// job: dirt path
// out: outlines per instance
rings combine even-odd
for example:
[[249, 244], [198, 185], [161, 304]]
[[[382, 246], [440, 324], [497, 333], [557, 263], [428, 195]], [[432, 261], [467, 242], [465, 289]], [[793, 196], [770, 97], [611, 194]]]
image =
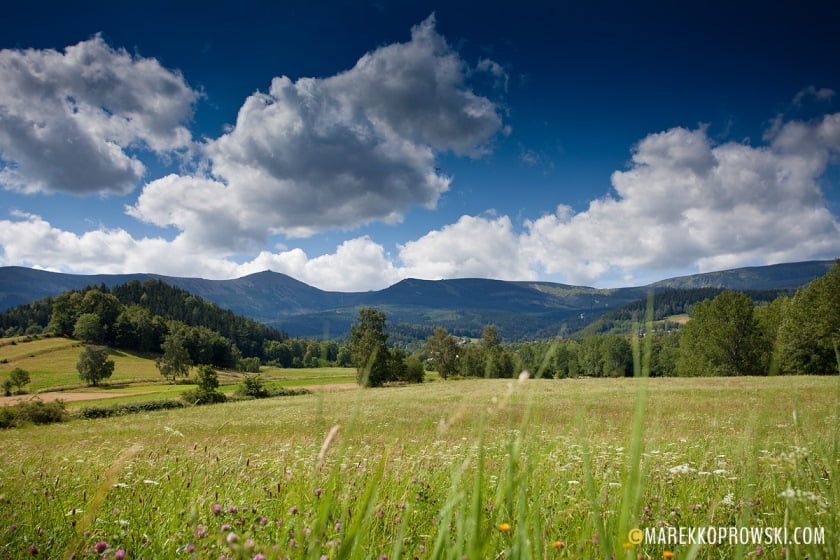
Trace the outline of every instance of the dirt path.
[[27, 400], [37, 398], [45, 402], [50, 402], [58, 400], [62, 400], [66, 402], [74, 402], [90, 400], [105, 399], [134, 396], [145, 394], [142, 392], [120, 393], [79, 392], [45, 392], [43, 393], [31, 394], [7, 397], [0, 397], [0, 406], [12, 405]]
[[[0, 397], [0, 406], [14, 405], [19, 402], [25, 401], [36, 397], [45, 402], [50, 402], [58, 400], [62, 400], [65, 402], [77, 402], [81, 401], [127, 397], [148, 394], [152, 399], [155, 393], [133, 392], [110, 393], [102, 392], [43, 392], [36, 395], [31, 394], [6, 397]], [[305, 385], [290, 387], [292, 389], [306, 389], [312, 391], [336, 391], [354, 389], [359, 387], [356, 383], [335, 383], [333, 384], [323, 384]]]

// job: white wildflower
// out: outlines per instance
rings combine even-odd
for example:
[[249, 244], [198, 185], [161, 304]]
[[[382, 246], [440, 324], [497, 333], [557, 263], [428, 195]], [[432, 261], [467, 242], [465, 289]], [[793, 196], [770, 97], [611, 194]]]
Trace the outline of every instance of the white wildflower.
[[682, 464], [670, 468], [669, 471], [672, 474], [689, 474], [697, 471], [691, 467], [687, 464]]

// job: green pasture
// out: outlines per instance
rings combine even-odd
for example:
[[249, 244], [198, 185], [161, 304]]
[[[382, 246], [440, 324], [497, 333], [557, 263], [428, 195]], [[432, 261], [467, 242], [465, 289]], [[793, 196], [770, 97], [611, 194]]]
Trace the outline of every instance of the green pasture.
[[[465, 380], [376, 389], [328, 392], [8, 430], [2, 434], [5, 447], [0, 467], [0, 558], [27, 558], [33, 551], [43, 558], [112, 558], [122, 549], [126, 558], [357, 559], [696, 558], [830, 559], [839, 557], [840, 453], [838, 449], [838, 377], [510, 380]], [[776, 528], [821, 530], [825, 542], [701, 545], [630, 542], [629, 530], [704, 526]]]

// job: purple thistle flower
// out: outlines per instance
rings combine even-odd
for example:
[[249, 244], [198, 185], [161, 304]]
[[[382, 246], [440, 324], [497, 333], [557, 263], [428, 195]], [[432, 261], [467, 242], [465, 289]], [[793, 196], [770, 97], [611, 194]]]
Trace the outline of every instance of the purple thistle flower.
[[126, 551], [123, 549], [119, 549], [115, 552], [114, 556], [114, 560], [124, 560], [126, 557]]
[[221, 530], [224, 531], [229, 531], [233, 528], [232, 527], [230, 524], [226, 523], [221, 526]]
[[322, 490], [319, 488], [318, 488], [314, 490], [314, 495], [315, 493], [316, 497], [320, 497]]
[[334, 528], [335, 531], [340, 531], [342, 527], [342, 523], [340, 522], [336, 522]]
[[230, 506], [228, 509], [228, 513], [236, 513], [238, 512], [238, 508], [235, 506]]
[[32, 544], [29, 548], [29, 553], [34, 556], [39, 554], [39, 550], [37, 546], [34, 544]]
[[292, 506], [289, 511], [290, 516], [291, 515], [294, 515], [298, 513], [298, 507], [296, 506]]
[[214, 515], [218, 515], [220, 514], [222, 510], [222, 506], [219, 504], [213, 504], [212, 509], [212, 511]]
[[257, 553], [253, 558], [253, 560], [267, 560], [267, 557], [261, 553]]
[[98, 553], [103, 553], [108, 548], [108, 544], [107, 543], [103, 541], [98, 541], [94, 546], [94, 550]]

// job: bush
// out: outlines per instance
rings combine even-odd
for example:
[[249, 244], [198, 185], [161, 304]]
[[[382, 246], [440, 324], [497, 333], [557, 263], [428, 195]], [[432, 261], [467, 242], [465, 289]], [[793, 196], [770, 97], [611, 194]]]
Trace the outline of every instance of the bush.
[[13, 405], [0, 408], [0, 428], [8, 428], [22, 425], [26, 423], [41, 424], [45, 424], [66, 421], [68, 417], [65, 404], [61, 401], [57, 401], [46, 403], [36, 398]]
[[269, 396], [269, 392], [266, 388], [261, 377], [258, 375], [248, 375], [243, 378], [241, 383], [237, 388], [235, 394], [238, 396], [246, 396], [256, 398], [265, 398]]
[[84, 407], [73, 414], [79, 418], [88, 419], [103, 418], [131, 414], [142, 413], [160, 410], [183, 408], [187, 406], [184, 402], [176, 400], [154, 400], [136, 403], [118, 404], [101, 407]]
[[242, 372], [255, 373], [259, 373], [261, 364], [259, 357], [252, 357], [248, 358], [244, 358], [240, 360], [237, 365], [237, 369]]
[[226, 397], [224, 394], [214, 390], [209, 390], [198, 388], [183, 392], [181, 398], [185, 403], [193, 405], [200, 405], [222, 403], [226, 401]]

